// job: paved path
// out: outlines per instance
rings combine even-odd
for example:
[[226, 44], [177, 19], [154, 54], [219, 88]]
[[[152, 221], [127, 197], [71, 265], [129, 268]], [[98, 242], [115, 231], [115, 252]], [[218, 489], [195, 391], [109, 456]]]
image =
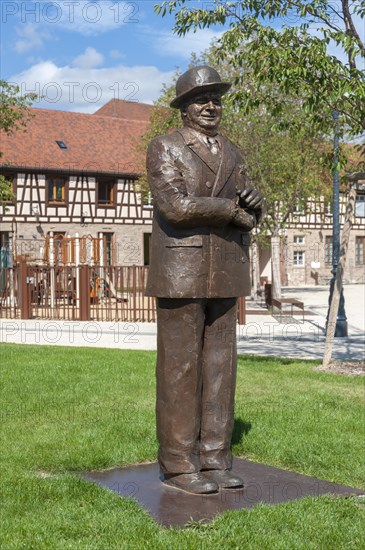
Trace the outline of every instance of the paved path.
[[[280, 323], [272, 316], [263, 316], [247, 315], [247, 325], [238, 328], [238, 352], [289, 357], [314, 358], [322, 358], [324, 349], [326, 320], [328, 308], [328, 287], [316, 287], [292, 288], [283, 288], [283, 297], [296, 298], [304, 302], [306, 313], [304, 323], [299, 323], [300, 315], [295, 317], [295, 322]], [[344, 360], [365, 360], [365, 285], [348, 285], [344, 287], [345, 304], [348, 326], [348, 338], [335, 338], [333, 348], [333, 358]], [[250, 302], [246, 305], [250, 308]]]
[[[293, 297], [304, 301], [306, 311], [305, 322], [301, 324], [301, 316], [282, 322], [268, 314], [260, 306], [253, 302], [247, 302], [247, 310], [258, 312], [247, 315], [246, 325], [237, 327], [238, 353], [301, 358], [321, 358], [323, 354], [325, 336], [324, 331], [328, 305], [328, 287], [306, 287], [304, 288], [284, 288], [283, 296]], [[2, 319], [0, 323], [0, 342], [10, 342], [22, 344], [43, 344], [63, 346], [79, 346], [144, 350], [156, 350], [156, 323], [140, 323], [82, 322], [34, 320], [27, 321]], [[365, 354], [364, 330], [365, 326], [365, 285], [346, 285], [345, 290], [346, 313], [348, 320], [349, 338], [335, 338], [333, 350], [333, 358], [347, 360], [364, 360]]]

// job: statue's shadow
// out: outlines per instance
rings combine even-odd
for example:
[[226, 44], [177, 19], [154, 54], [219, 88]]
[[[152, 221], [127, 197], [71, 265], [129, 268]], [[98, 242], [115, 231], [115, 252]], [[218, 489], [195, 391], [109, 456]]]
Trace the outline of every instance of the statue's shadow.
[[248, 422], [244, 422], [243, 420], [239, 418], [235, 418], [234, 423], [234, 425], [232, 437], [232, 444], [238, 444], [242, 442], [243, 436], [247, 434], [251, 429], [252, 428], [252, 424]]

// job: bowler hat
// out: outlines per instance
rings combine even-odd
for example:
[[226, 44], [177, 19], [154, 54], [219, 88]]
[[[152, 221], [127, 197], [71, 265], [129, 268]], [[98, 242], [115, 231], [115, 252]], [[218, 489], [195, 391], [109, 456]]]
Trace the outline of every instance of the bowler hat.
[[191, 68], [179, 77], [176, 83], [176, 96], [170, 104], [171, 107], [175, 108], [179, 108], [184, 101], [190, 97], [206, 91], [216, 91], [222, 95], [226, 93], [232, 85], [227, 82], [222, 82], [219, 73], [211, 67], [205, 65]]

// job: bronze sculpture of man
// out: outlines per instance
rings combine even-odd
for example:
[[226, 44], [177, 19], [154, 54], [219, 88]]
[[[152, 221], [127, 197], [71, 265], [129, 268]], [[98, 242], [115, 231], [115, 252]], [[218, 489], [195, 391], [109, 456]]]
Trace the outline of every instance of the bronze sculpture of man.
[[248, 258], [249, 232], [258, 222], [262, 214], [263, 196], [250, 186], [242, 168], [242, 159], [238, 148], [217, 132], [222, 113], [221, 96], [229, 90], [230, 84], [222, 81], [217, 71], [207, 65], [189, 69], [176, 82], [176, 96], [170, 105], [181, 110], [183, 127], [170, 134], [156, 138], [149, 145], [147, 156], [147, 175], [154, 202], [151, 261], [146, 295], [157, 296], [157, 393], [156, 416], [160, 466], [167, 484], [196, 494], [216, 492], [220, 487], [240, 487], [244, 482], [231, 472], [232, 458], [230, 447], [232, 433], [237, 354], [236, 345], [237, 297], [248, 295], [251, 291]]

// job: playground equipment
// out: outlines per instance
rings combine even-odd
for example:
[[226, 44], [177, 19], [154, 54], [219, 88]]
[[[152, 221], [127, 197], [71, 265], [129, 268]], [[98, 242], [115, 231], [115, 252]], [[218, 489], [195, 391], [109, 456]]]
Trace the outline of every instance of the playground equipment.
[[104, 274], [104, 291], [108, 297], [114, 298], [119, 302], [125, 301], [124, 302], [128, 301], [128, 293], [123, 293], [116, 290], [112, 282], [108, 276], [108, 275]]
[[90, 298], [94, 304], [107, 299], [114, 299], [118, 302], [124, 302], [128, 300], [128, 294], [115, 289], [115, 285], [106, 271], [111, 266], [103, 266], [105, 258], [105, 248], [104, 237], [101, 232], [97, 237], [90, 235], [79, 236], [77, 232], [74, 237], [63, 234], [51, 232], [46, 236], [40, 251], [43, 265], [51, 267], [46, 280], [40, 279], [32, 291], [32, 301], [39, 304], [43, 301], [43, 298], [50, 299], [52, 308], [56, 299], [63, 299], [70, 303], [79, 303], [80, 293], [80, 279], [76, 275], [73, 281], [66, 281], [63, 277], [59, 280], [58, 270], [64, 267], [75, 267], [77, 271], [83, 265], [87, 265], [91, 268], [90, 273]]
[[[98, 300], [109, 299], [114, 299], [119, 303], [128, 301], [128, 293], [123, 293], [116, 290], [114, 285], [107, 274], [103, 272], [102, 276], [97, 274], [96, 270], [91, 271], [90, 284], [90, 298], [92, 299], [93, 303], [97, 303]], [[99, 267], [100, 271], [105, 271], [105, 268], [100, 268]]]

